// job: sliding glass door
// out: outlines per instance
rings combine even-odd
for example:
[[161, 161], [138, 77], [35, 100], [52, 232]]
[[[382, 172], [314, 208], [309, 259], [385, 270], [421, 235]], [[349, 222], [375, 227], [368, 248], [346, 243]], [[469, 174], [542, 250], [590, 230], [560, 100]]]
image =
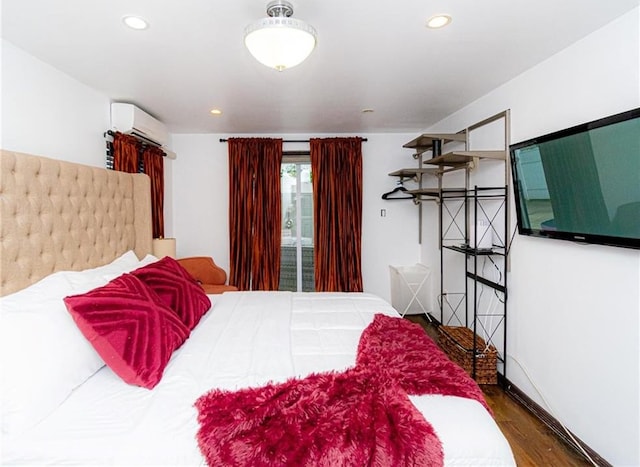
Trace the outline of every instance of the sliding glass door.
[[315, 290], [314, 281], [313, 201], [311, 165], [307, 157], [293, 159], [285, 157], [281, 167], [282, 224], [281, 263], [279, 291], [302, 291], [307, 292]]

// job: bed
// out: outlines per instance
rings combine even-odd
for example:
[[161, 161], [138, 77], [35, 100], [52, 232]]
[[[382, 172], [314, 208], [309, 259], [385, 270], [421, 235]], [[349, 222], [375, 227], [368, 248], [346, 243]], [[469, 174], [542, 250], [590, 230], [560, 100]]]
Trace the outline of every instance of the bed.
[[[207, 296], [207, 307], [195, 321], [187, 339], [171, 353], [159, 379], [150, 389], [127, 383], [103, 360], [76, 325], [62, 299], [71, 296], [84, 296], [161, 262], [149, 254], [151, 247], [149, 187], [145, 176], [119, 173], [44, 158], [4, 151], [0, 155], [1, 268], [2, 424], [1, 460], [3, 464], [148, 465], [206, 465], [202, 447], [203, 411], [196, 403], [211, 394], [233, 396], [240, 393], [332, 375], [341, 378], [359, 365], [362, 338], [375, 322], [386, 319], [394, 323], [405, 322], [387, 302], [372, 294], [264, 292], [234, 292]], [[432, 427], [443, 450], [444, 465], [515, 465], [510, 447], [485, 406], [477, 400], [449, 395], [425, 394], [407, 396], [411, 406]], [[402, 349], [394, 349], [395, 355], [403, 355]]]

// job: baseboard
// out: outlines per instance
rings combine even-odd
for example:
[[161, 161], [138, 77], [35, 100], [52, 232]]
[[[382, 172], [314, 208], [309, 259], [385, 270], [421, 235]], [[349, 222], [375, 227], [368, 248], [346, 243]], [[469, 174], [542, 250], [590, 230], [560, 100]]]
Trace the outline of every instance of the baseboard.
[[[498, 373], [498, 384], [508, 395], [519, 403], [546, 426], [562, 441], [587, 461], [589, 461], [580, 448], [569, 436], [559, 421], [500, 373]], [[614, 467], [585, 443], [572, 433], [571, 434], [593, 461], [600, 467]], [[425, 320], [436, 326], [441, 325], [440, 321], [431, 313], [426, 313]]]
[[[499, 383], [507, 394], [518, 402], [549, 428], [559, 438], [578, 453], [581, 456], [588, 460], [575, 442], [571, 439], [562, 426], [560, 422], [510, 381], [499, 373], [498, 376]], [[604, 459], [575, 435], [571, 434], [597, 465], [601, 467], [614, 467]]]
[[427, 319], [433, 324], [437, 326], [441, 326], [441, 322], [430, 312], [429, 311], [426, 315]]

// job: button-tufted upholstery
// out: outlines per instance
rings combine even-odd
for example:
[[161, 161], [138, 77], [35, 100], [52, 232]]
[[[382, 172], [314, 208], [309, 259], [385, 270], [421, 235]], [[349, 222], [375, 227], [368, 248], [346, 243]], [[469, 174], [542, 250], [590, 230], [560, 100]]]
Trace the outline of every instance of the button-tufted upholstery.
[[56, 271], [63, 270], [80, 270], [105, 264], [129, 250], [134, 250], [140, 258], [151, 251], [151, 219], [150, 180], [144, 174], [130, 174], [35, 156], [0, 150], [0, 295], [5, 295], [21, 289]]

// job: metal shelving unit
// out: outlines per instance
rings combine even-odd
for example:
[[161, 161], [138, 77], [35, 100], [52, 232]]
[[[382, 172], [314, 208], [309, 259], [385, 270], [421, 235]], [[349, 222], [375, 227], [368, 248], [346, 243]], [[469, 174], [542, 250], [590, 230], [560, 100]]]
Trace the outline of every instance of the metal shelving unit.
[[[388, 175], [404, 178], [412, 178], [418, 182], [418, 189], [408, 191], [413, 194], [419, 207], [420, 241], [422, 237], [422, 200], [435, 200], [438, 204], [440, 265], [440, 324], [463, 326], [473, 331], [473, 366], [472, 375], [475, 376], [476, 360], [484, 349], [479, 348], [477, 337], [481, 333], [487, 346], [494, 346], [498, 353], [499, 371], [506, 377], [507, 318], [508, 228], [509, 224], [508, 195], [509, 180], [508, 155], [510, 116], [506, 110], [453, 134], [443, 133], [430, 133], [421, 135], [402, 146], [415, 150], [414, 157], [418, 162], [417, 167], [397, 170]], [[503, 150], [474, 150], [470, 148], [469, 136], [474, 131], [498, 121], [503, 121], [504, 133]], [[498, 186], [470, 186], [470, 174], [479, 168], [483, 160], [504, 161], [504, 178]], [[464, 186], [452, 187], [445, 186], [448, 173], [464, 171]], [[451, 263], [460, 263], [456, 258], [464, 258], [463, 274], [451, 270]], [[481, 236], [478, 226], [481, 220], [487, 225], [484, 234], [492, 236], [489, 244]], [[426, 187], [423, 182], [426, 177], [436, 177], [437, 187]], [[453, 276], [458, 276], [457, 284], [450, 285], [446, 282]], [[455, 148], [445, 151], [450, 145]]]

